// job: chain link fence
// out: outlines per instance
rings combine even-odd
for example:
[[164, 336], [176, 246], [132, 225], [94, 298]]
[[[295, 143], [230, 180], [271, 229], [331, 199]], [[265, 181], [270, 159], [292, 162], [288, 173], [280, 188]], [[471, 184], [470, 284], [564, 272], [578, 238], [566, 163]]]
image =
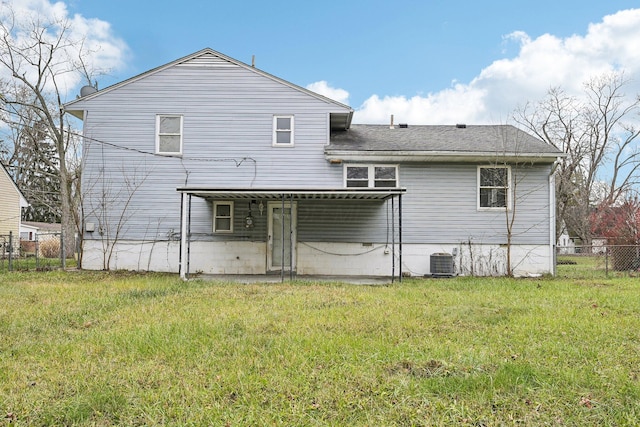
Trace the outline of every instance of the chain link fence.
[[64, 241], [60, 232], [39, 232], [30, 240], [22, 239], [18, 236], [13, 234], [5, 235], [0, 235], [0, 272], [13, 271], [46, 271], [65, 267], [65, 260], [62, 258]]
[[[595, 277], [640, 276], [640, 245], [615, 245], [598, 244], [589, 246], [557, 246], [557, 274], [561, 276], [574, 277]], [[35, 235], [33, 240], [20, 239], [16, 234], [0, 235], [0, 273], [10, 271], [46, 271], [66, 267], [66, 263], [62, 256], [64, 246], [64, 240], [61, 232], [40, 232]]]
[[600, 244], [589, 246], [575, 246], [557, 247], [557, 260], [558, 274], [563, 275], [589, 276], [591, 277], [600, 276], [604, 277], [627, 276], [640, 276], [640, 245], [613, 245]]

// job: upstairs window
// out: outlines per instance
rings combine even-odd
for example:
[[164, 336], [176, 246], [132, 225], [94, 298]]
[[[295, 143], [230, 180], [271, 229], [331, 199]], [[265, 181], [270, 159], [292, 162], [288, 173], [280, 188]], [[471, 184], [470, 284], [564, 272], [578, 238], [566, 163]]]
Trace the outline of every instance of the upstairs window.
[[360, 187], [369, 188], [394, 188], [398, 186], [397, 173], [397, 166], [389, 165], [345, 165], [345, 186], [348, 188], [356, 188]]
[[213, 233], [233, 233], [233, 202], [229, 201], [216, 201], [213, 205]]
[[478, 208], [481, 209], [503, 209], [509, 207], [509, 193], [511, 177], [510, 169], [507, 165], [503, 167], [478, 167]]
[[156, 153], [166, 155], [182, 155], [182, 129], [183, 117], [180, 115], [157, 115], [156, 119]]
[[294, 115], [279, 115], [273, 117], [273, 146], [294, 146]]

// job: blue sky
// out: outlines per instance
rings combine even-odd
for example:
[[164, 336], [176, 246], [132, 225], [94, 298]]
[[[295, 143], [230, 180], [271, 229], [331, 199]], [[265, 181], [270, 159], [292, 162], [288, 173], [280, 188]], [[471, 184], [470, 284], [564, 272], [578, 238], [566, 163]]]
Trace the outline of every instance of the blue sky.
[[356, 110], [355, 122], [384, 122], [392, 112], [401, 121], [418, 124], [505, 122], [514, 108], [527, 102], [540, 100], [550, 87], [560, 86], [577, 93], [587, 77], [613, 69], [622, 70], [633, 82], [640, 72], [640, 1], [622, 0], [593, 1], [561, 0], [512, 1], [500, 0], [468, 0], [324, 1], [200, 0], [166, 1], [108, 0], [68, 0], [54, 4], [48, 0], [12, 0], [17, 5], [45, 10], [56, 8], [94, 28], [100, 28], [99, 42], [110, 52], [102, 64], [111, 70], [98, 81], [102, 88], [207, 47], [247, 63], [255, 56], [258, 68], [301, 86], [308, 87], [347, 103]]

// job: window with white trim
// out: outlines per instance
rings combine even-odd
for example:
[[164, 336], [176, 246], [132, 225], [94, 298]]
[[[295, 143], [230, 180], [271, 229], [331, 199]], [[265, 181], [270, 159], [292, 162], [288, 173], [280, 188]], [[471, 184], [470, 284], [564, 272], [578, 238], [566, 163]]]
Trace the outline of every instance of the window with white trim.
[[345, 165], [345, 187], [350, 188], [356, 188], [360, 187], [367, 188], [394, 188], [398, 187], [398, 168], [394, 165]]
[[233, 233], [233, 201], [214, 201], [213, 206], [213, 233]]
[[294, 146], [294, 115], [277, 115], [273, 117], [273, 146]]
[[182, 155], [183, 117], [180, 115], [156, 115], [156, 153], [164, 155]]
[[510, 197], [509, 197], [511, 177], [511, 170], [509, 166], [494, 166], [490, 167], [478, 167], [478, 209], [501, 209], [508, 208], [510, 203]]

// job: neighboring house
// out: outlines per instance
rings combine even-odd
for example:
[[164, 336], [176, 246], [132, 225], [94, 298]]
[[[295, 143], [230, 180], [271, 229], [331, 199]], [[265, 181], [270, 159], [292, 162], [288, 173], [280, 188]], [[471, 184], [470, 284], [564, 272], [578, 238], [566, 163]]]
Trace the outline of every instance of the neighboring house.
[[353, 109], [212, 50], [208, 48], [99, 91], [84, 87], [83, 96], [67, 104], [65, 109], [84, 121], [84, 161], [83, 184], [85, 221], [83, 251], [83, 269], [126, 269], [180, 272], [184, 278], [190, 273], [225, 274], [338, 275], [403, 277], [445, 273], [466, 274], [505, 274], [508, 235], [506, 218], [516, 214], [511, 235], [512, 265], [518, 275], [554, 272], [555, 234], [553, 164], [562, 153], [512, 126], [471, 126], [351, 125]]
[[24, 241], [36, 241], [39, 234], [43, 234], [48, 236], [53, 235], [59, 235], [61, 232], [61, 224], [57, 223], [52, 223], [29, 221], [22, 221], [20, 229], [20, 239]]
[[28, 221], [23, 221], [20, 227], [20, 246], [23, 253], [27, 254], [32, 253], [36, 253], [37, 245], [49, 241], [59, 242], [61, 234], [61, 224], [57, 223], [51, 223]]
[[22, 222], [20, 226], [20, 238], [21, 242], [36, 242], [39, 229], [36, 225], [27, 224], [26, 222]]
[[16, 254], [19, 250], [19, 242], [22, 208], [30, 206], [22, 193], [16, 185], [4, 165], [0, 163], [0, 256], [6, 253], [9, 247], [9, 234], [14, 238], [11, 246]]
[[559, 236], [557, 244], [558, 254], [576, 254], [576, 247], [575, 242], [569, 235], [566, 231]]

